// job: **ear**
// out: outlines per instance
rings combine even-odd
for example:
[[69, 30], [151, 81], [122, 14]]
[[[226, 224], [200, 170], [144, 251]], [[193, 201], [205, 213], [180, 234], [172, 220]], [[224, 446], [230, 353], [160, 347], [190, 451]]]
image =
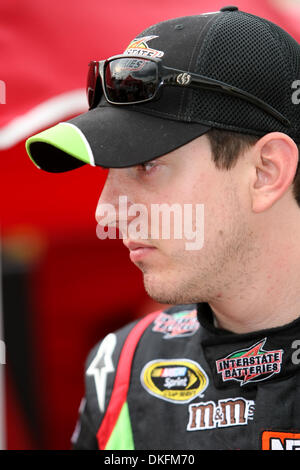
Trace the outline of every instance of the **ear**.
[[252, 210], [257, 213], [265, 211], [269, 208], [284, 195], [293, 182], [296, 173], [298, 162], [298, 149], [296, 144], [288, 135], [278, 132], [268, 133], [259, 140], [252, 149], [251, 153], [255, 167], [255, 174], [250, 188], [252, 203]]

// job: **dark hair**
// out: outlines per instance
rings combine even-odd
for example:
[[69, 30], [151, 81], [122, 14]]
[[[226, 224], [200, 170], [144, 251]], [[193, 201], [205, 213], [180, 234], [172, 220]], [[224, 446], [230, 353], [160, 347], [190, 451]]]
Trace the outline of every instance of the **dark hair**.
[[[212, 151], [213, 161], [218, 169], [224, 169], [228, 170], [234, 167], [240, 155], [256, 143], [262, 136], [249, 135], [217, 129], [214, 128], [209, 131], [206, 134], [209, 139]], [[300, 178], [299, 163], [297, 169], [293, 183], [293, 194], [300, 208]], [[295, 144], [297, 145], [300, 158], [300, 144]]]

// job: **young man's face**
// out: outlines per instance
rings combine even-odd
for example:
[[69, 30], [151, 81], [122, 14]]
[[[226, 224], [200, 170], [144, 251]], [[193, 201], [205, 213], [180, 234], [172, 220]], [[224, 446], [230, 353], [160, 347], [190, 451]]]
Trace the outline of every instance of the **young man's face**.
[[[239, 270], [244, 272], [247, 267], [247, 260], [254, 243], [251, 229], [247, 219], [249, 212], [246, 190], [243, 181], [243, 160], [239, 161], [235, 168], [229, 171], [218, 170], [212, 160], [208, 137], [204, 135], [178, 149], [153, 161], [149, 164], [135, 166], [130, 168], [109, 170], [108, 176], [98, 204], [98, 213], [100, 204], [113, 204], [117, 209], [120, 196], [127, 196], [128, 210], [136, 204], [142, 204], [144, 209], [139, 212], [133, 212], [125, 217], [123, 213], [118, 213], [117, 223], [123, 232], [128, 231], [127, 237], [122, 240], [130, 250], [130, 258], [142, 272], [146, 290], [151, 297], [161, 303], [179, 304], [209, 301], [217, 298], [230, 288], [231, 283], [238, 282]], [[170, 236], [162, 237], [162, 219], [158, 238], [154, 236], [158, 221], [150, 215], [157, 204], [176, 205], [182, 219], [177, 218], [177, 237], [181, 235], [180, 240], [174, 237], [175, 229], [174, 222], [175, 218], [171, 216]], [[147, 232], [143, 239], [139, 238], [138, 230], [132, 230], [135, 222], [139, 222]], [[203, 244], [199, 243], [197, 249], [195, 230], [197, 230], [199, 241], [203, 236]], [[189, 205], [193, 212], [184, 212], [185, 205]], [[188, 248], [192, 244], [196, 249]], [[186, 231], [190, 226], [189, 235]]]

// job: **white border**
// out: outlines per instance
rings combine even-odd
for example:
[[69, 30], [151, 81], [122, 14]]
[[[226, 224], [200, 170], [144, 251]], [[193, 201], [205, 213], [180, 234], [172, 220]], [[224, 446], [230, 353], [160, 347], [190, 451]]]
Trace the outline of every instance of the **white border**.
[[[6, 446], [6, 420], [5, 399], [5, 387], [4, 364], [0, 362], [0, 450], [5, 450]], [[0, 240], [0, 340], [4, 340], [3, 333], [3, 316], [2, 287], [2, 268], [1, 263], [2, 261], [1, 242]]]

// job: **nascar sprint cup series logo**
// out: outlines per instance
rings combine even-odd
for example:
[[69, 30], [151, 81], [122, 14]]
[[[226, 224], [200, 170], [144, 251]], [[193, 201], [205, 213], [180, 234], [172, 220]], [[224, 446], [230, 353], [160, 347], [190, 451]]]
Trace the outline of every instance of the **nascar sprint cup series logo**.
[[175, 403], [188, 403], [197, 396], [203, 396], [203, 392], [208, 386], [209, 380], [206, 374], [199, 364], [194, 361], [187, 359], [158, 359], [149, 362], [145, 365], [141, 373], [141, 381], [142, 385], [148, 393], [158, 398]]
[[249, 348], [233, 352], [224, 358], [216, 361], [217, 373], [221, 374], [223, 382], [234, 380], [240, 382], [241, 386], [252, 382], [256, 382], [268, 379], [275, 374], [278, 374], [281, 370], [283, 350], [272, 350], [268, 351], [263, 348], [267, 338], [263, 339]]

